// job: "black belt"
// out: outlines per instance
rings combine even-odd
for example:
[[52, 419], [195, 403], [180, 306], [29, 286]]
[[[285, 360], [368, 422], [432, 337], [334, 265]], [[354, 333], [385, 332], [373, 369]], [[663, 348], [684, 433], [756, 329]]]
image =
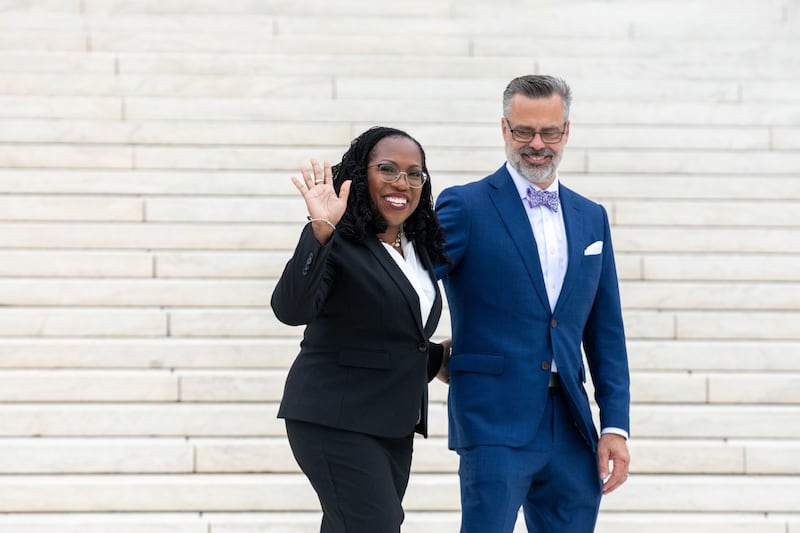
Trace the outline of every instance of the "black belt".
[[549, 378], [549, 388], [553, 388], [560, 387], [561, 385], [560, 379], [557, 372], [551, 372]]

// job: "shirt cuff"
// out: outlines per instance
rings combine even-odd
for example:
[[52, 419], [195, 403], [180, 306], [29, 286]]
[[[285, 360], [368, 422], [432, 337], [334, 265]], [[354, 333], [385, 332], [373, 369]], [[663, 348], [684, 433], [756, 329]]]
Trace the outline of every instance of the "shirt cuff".
[[609, 433], [618, 435], [623, 436], [626, 440], [629, 439], [629, 433], [622, 429], [614, 427], [608, 427], [601, 430], [601, 435], [607, 434]]

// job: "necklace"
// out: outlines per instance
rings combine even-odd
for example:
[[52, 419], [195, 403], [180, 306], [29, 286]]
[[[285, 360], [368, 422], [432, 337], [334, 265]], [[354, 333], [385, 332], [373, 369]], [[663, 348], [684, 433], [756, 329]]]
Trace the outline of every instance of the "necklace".
[[402, 230], [400, 231], [399, 231], [395, 240], [391, 243], [382, 240], [382, 242], [386, 243], [395, 248], [398, 249], [401, 247], [401, 238], [403, 234]]

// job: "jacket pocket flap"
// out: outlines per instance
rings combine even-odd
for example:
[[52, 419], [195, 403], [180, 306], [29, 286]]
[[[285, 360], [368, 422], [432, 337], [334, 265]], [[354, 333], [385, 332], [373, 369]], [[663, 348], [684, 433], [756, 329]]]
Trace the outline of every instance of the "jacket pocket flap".
[[391, 358], [389, 352], [347, 351], [341, 351], [339, 355], [338, 361], [340, 365], [354, 367], [376, 369], [389, 369], [391, 366]]
[[499, 374], [503, 373], [505, 357], [499, 354], [473, 353], [461, 353], [453, 356], [449, 362], [447, 367], [449, 371], [476, 372], [490, 374]]

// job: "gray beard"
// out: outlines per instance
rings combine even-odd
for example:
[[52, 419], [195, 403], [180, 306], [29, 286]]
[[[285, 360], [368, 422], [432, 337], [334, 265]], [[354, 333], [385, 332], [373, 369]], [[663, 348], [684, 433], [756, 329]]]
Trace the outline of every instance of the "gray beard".
[[[534, 167], [527, 164], [522, 158], [522, 152], [531, 153], [524, 149], [520, 151], [515, 151], [507, 149], [507, 159], [516, 170], [527, 180], [534, 184], [546, 183], [552, 180], [555, 175], [558, 165], [560, 162], [560, 157], [553, 157], [550, 164], [545, 167]], [[553, 155], [549, 149], [547, 155]]]

